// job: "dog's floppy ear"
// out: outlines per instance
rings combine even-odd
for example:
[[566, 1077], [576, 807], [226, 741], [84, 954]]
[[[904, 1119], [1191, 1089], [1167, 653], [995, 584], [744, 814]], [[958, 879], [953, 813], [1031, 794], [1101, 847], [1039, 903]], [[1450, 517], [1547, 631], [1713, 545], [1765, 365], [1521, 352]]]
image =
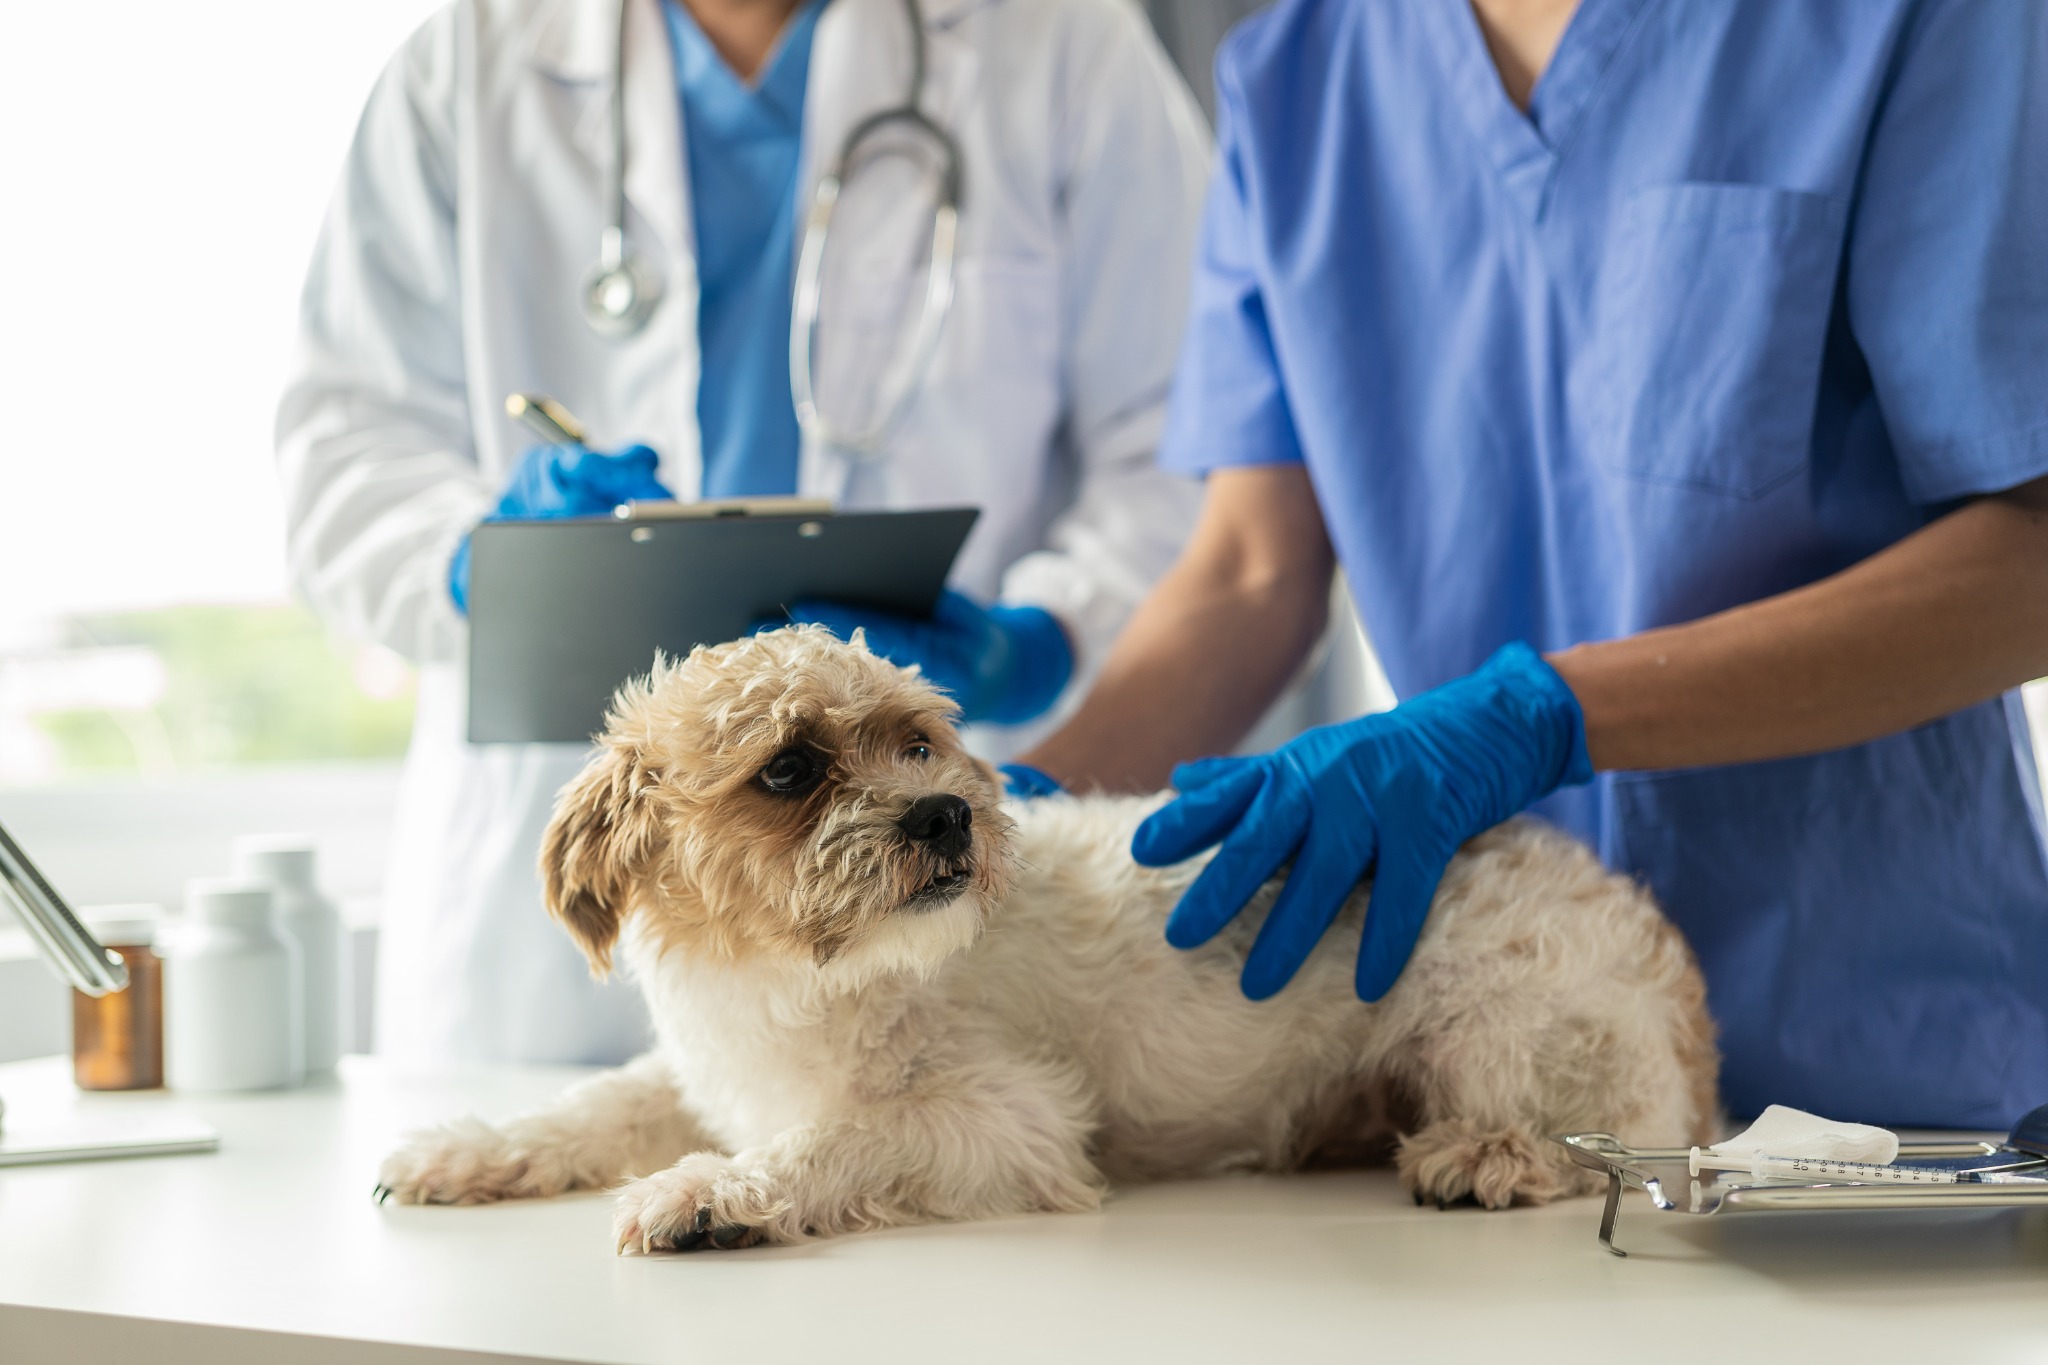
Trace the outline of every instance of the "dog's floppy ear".
[[660, 823], [647, 798], [647, 788], [659, 779], [630, 747], [613, 742], [604, 749], [558, 796], [542, 845], [540, 868], [547, 911], [569, 932], [591, 964], [593, 975], [602, 978], [610, 972], [613, 949], [634, 891], [645, 874]]

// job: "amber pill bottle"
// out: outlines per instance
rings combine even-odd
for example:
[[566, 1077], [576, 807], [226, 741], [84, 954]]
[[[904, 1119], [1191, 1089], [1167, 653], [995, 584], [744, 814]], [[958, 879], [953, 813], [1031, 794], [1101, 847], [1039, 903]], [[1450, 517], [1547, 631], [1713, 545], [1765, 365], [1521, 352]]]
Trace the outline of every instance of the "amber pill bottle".
[[99, 942], [124, 960], [130, 982], [124, 990], [97, 997], [73, 991], [73, 1057], [75, 1082], [80, 1089], [98, 1091], [149, 1089], [163, 1086], [163, 1028], [162, 964], [153, 947], [159, 918], [155, 907], [121, 907], [87, 911], [83, 917]]

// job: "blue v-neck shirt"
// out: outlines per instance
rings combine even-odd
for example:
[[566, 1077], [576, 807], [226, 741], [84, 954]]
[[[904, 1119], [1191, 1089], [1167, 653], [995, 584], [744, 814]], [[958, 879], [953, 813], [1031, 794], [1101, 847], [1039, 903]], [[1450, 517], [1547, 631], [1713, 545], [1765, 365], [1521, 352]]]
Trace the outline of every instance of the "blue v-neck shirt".
[[[2048, 5], [1928, 0], [1583, 0], [1524, 114], [1508, 101], [1466, 0], [1284, 0], [1237, 30], [1219, 59], [1220, 149], [1190, 327], [1161, 458], [1182, 471], [1302, 460], [1391, 681], [1404, 697], [1465, 673], [1514, 638], [1551, 650], [1692, 619], [1816, 581], [1887, 547], [1961, 500], [2048, 474]], [[2001, 1128], [2048, 1096], [2048, 866], [2025, 722], [2013, 697], [1866, 746], [1782, 762], [1679, 773], [1609, 775], [1540, 808], [1653, 886], [1700, 956], [1725, 1049], [1725, 1100], [1739, 1114], [1781, 1101], [1850, 1120]]]
[[797, 184], [804, 103], [813, 31], [824, 0], [811, 0], [793, 16], [753, 88], [736, 76], [683, 6], [671, 0], [665, 7], [676, 67], [700, 291], [698, 325], [701, 367], [697, 401], [703, 464], [702, 497], [789, 494], [797, 488], [800, 437], [790, 390], [789, 331], [793, 284]]

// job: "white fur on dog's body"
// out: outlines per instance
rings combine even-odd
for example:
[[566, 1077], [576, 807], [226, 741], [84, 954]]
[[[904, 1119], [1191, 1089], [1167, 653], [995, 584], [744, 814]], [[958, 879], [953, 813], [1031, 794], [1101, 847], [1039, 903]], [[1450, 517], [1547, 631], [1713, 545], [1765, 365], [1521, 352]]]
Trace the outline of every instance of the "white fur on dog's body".
[[[1154, 871], [1129, 860], [1130, 834], [1158, 800], [1046, 800], [1017, 808], [1018, 881], [977, 945], [842, 993], [780, 963], [760, 970], [627, 956], [659, 1020], [660, 1051], [717, 1143], [728, 1151], [757, 1147], [789, 1128], [892, 1092], [932, 1039], [995, 1063], [1024, 1057], [1067, 1074], [1089, 1109], [1089, 1131], [1074, 1135], [1099, 1167], [1120, 1178], [1197, 1175], [1232, 1167], [1288, 1168], [1304, 1158], [1305, 1127], [1368, 1084], [1453, 1085], [1473, 1091], [1465, 1115], [1504, 1127], [1529, 1120], [1528, 1102], [1555, 1097], [1548, 1126], [1560, 1130], [1598, 1119], [1647, 1144], [1674, 1144], [1697, 1126], [1695, 1085], [1676, 1057], [1641, 1057], [1611, 1039], [1677, 1036], [1688, 957], [1647, 898], [1562, 835], [1529, 821], [1488, 834], [1454, 864], [1403, 981], [1378, 1005], [1361, 1004], [1351, 990], [1351, 964], [1369, 889], [1362, 888], [1294, 983], [1270, 1001], [1250, 1002], [1235, 987], [1247, 950], [1278, 882], [1210, 945], [1184, 953], [1164, 943], [1163, 921], [1205, 860]], [[1430, 1064], [1433, 1050], [1458, 1045], [1445, 1020], [1476, 1028], [1491, 1013], [1514, 1044], [1474, 1075], [1448, 1076]], [[1556, 1091], [1532, 1097], [1521, 1055], [1540, 1056]], [[1564, 1077], [1620, 1083], [1623, 1113], [1608, 1088], [1577, 1096]], [[927, 917], [964, 925], [965, 914], [951, 906]], [[1514, 876], [1488, 875], [1512, 860]], [[950, 951], [955, 935], [931, 934]]]
[[[1017, 874], [1001, 906], [977, 906], [971, 894], [934, 910], [907, 912], [823, 968], [785, 957], [699, 958], [628, 930], [623, 951], [651, 1006], [659, 1040], [655, 1055], [614, 1076], [608, 1105], [579, 1100], [480, 1137], [474, 1128], [424, 1134], [388, 1161], [382, 1180], [403, 1198], [452, 1203], [606, 1183], [683, 1158], [621, 1196], [618, 1231], [623, 1250], [672, 1245], [695, 1218], [770, 1240], [890, 1224], [1091, 1207], [1106, 1182], [1297, 1166], [1320, 1151], [1340, 1156], [1408, 1120], [1402, 1174], [1419, 1194], [1500, 1204], [1573, 1192], [1580, 1178], [1541, 1143], [1546, 1132], [1603, 1128], [1645, 1145], [1696, 1141], [1710, 1116], [1711, 1066], [1695, 969], [1683, 944], [1639, 888], [1604, 871], [1583, 847], [1534, 821], [1515, 821], [1478, 839], [1452, 864], [1406, 974], [1378, 1005], [1356, 1000], [1350, 975], [1368, 890], [1361, 888], [1293, 984], [1265, 1003], [1244, 999], [1236, 979], [1277, 882], [1208, 946], [1184, 953], [1164, 943], [1162, 923], [1202, 861], [1152, 871], [1130, 861], [1130, 834], [1158, 799], [1054, 799], [1012, 807]], [[604, 1134], [636, 1093], [659, 1109], [666, 1085], [690, 1118], [650, 1146], [645, 1131]], [[493, 1144], [522, 1177], [501, 1190], [447, 1178]], [[574, 1169], [548, 1170], [580, 1116], [587, 1118]]]

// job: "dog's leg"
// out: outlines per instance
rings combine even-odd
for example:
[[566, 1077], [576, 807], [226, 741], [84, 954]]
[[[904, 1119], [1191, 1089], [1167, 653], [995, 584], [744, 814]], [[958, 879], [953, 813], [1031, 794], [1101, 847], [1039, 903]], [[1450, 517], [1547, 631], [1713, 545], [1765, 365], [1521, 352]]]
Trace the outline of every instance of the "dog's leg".
[[621, 1253], [734, 1248], [887, 1226], [1092, 1208], [1098, 1205], [1103, 1181], [1085, 1153], [1094, 1118], [1075, 1078], [1055, 1068], [1011, 1061], [928, 1079], [912, 1091], [784, 1133], [772, 1142], [730, 1156], [702, 1151], [625, 1188], [615, 1206], [614, 1225]]
[[[1410, 1079], [1420, 1102], [1419, 1125], [1398, 1144], [1397, 1164], [1404, 1182], [1420, 1202], [1475, 1202], [1487, 1208], [1538, 1203], [1591, 1191], [1598, 1178], [1574, 1164], [1549, 1135], [1566, 1131], [1601, 1130], [1636, 1135], [1676, 1079], [1640, 1064], [1650, 1057], [1670, 1055], [1662, 1019], [1601, 1017], [1552, 1001], [1534, 1001], [1505, 994], [1486, 1007], [1471, 1010], [1413, 1050], [1420, 1064]], [[1659, 1123], [1650, 1140], [1672, 1141]]]
[[492, 1126], [473, 1117], [415, 1133], [383, 1162], [378, 1177], [378, 1196], [406, 1203], [468, 1204], [557, 1195], [572, 1190], [604, 1187], [659, 1168], [705, 1142], [664, 1063], [652, 1053], [622, 1068], [597, 1075], [568, 1089], [548, 1108]]
[[1590, 1190], [1590, 1174], [1576, 1167], [1548, 1135], [1561, 1131], [1608, 1127], [1636, 1107], [1616, 1053], [1626, 1051], [1601, 1022], [1557, 1006], [1506, 992], [1485, 1006], [1459, 1014], [1409, 1053], [1419, 1063], [1408, 1078], [1420, 1110], [1416, 1128], [1400, 1140], [1396, 1160], [1402, 1180], [1420, 1202], [1475, 1202], [1487, 1208], [1541, 1203]]
[[1587, 851], [1533, 825], [1517, 824], [1480, 840], [1446, 880], [1453, 913], [1411, 966], [1401, 1039], [1385, 1049], [1420, 1106], [1419, 1123], [1402, 1142], [1397, 1158], [1402, 1177], [1418, 1198], [1447, 1202], [1469, 1198], [1488, 1207], [1541, 1202], [1595, 1189], [1600, 1179], [1569, 1161], [1553, 1134], [1604, 1130], [1638, 1146], [1686, 1146], [1711, 1124], [1717, 1059], [1701, 980], [1683, 939], [1657, 912], [1646, 891], [1599, 868]]

